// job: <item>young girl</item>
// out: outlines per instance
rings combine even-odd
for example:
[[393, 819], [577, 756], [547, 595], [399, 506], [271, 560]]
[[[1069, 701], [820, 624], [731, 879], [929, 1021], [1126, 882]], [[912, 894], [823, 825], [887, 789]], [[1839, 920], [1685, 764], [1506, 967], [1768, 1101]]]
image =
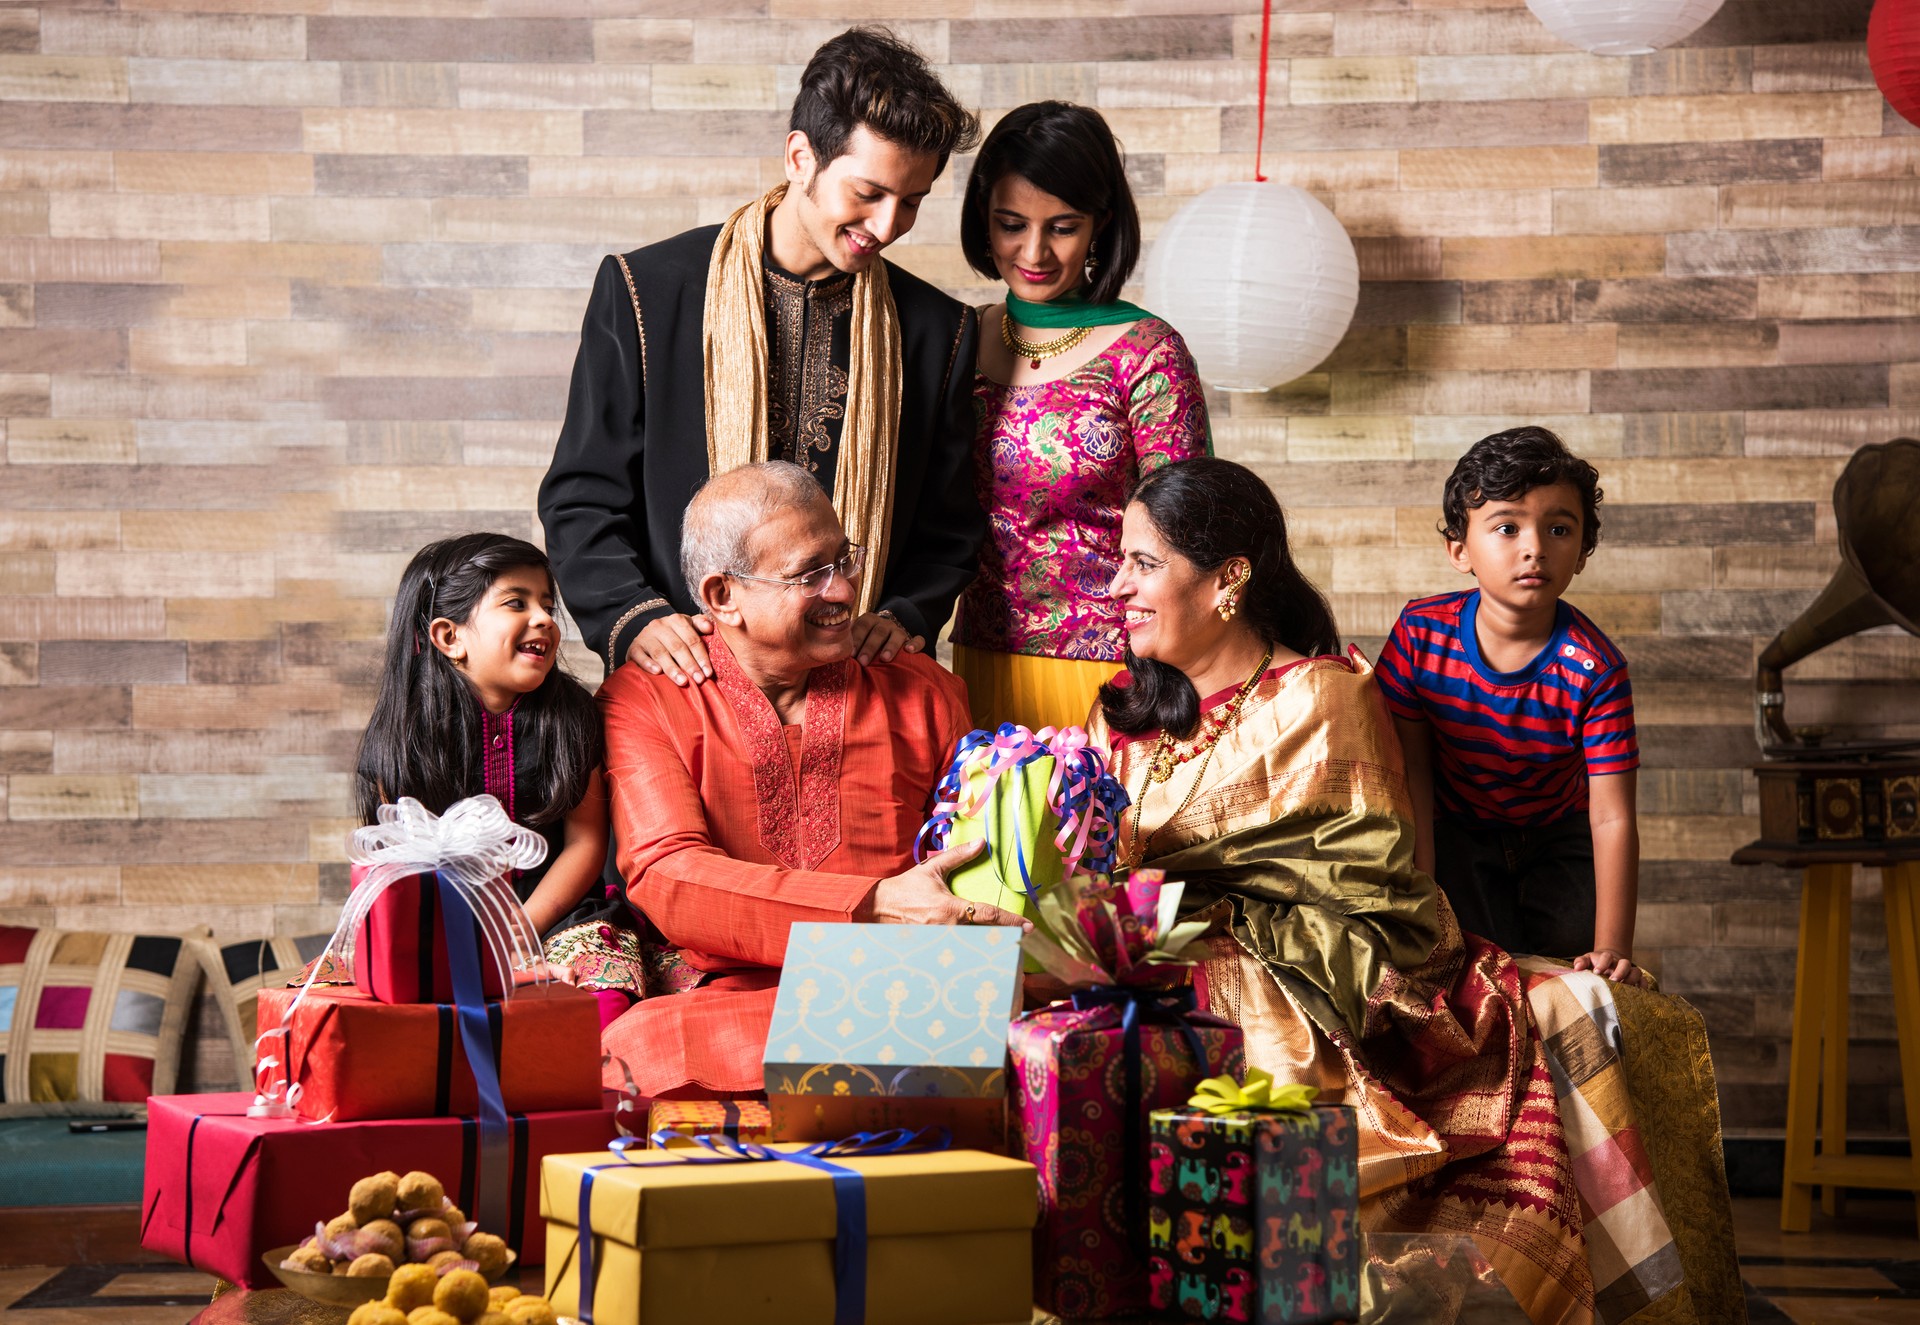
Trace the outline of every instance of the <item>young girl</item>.
[[[638, 940], [611, 915], [599, 881], [607, 850], [607, 802], [602, 776], [604, 737], [598, 708], [588, 690], [556, 666], [560, 637], [551, 572], [545, 553], [528, 542], [496, 533], [475, 533], [442, 540], [420, 550], [409, 562], [395, 597], [379, 691], [357, 760], [357, 807], [363, 822], [373, 823], [382, 802], [409, 795], [438, 815], [460, 799], [483, 793], [494, 795], [514, 821], [539, 832], [549, 844], [545, 863], [520, 873], [513, 884], [535, 926], [547, 940], [547, 958], [559, 974], [600, 991], [626, 988], [624, 955]], [[625, 1009], [626, 998], [603, 998], [603, 1015]]]

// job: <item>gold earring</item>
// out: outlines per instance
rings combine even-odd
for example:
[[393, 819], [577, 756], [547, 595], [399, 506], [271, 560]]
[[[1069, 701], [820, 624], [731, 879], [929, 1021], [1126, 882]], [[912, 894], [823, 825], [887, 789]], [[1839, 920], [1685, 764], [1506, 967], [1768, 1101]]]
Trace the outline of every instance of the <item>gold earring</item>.
[[1239, 593], [1248, 582], [1251, 572], [1249, 567], [1242, 572], [1228, 590], [1226, 598], [1217, 609], [1222, 621], [1230, 621], [1237, 611]]

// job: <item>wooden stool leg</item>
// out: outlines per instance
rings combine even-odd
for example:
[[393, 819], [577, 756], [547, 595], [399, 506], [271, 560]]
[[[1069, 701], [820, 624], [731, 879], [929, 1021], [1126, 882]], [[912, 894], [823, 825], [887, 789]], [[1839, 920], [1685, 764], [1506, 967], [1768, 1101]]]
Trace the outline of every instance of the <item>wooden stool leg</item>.
[[[1835, 867], [1837, 885], [1829, 890], [1829, 918], [1825, 947], [1831, 958], [1823, 1031], [1821, 1110], [1821, 1156], [1836, 1157], [1846, 1154], [1851, 942], [1851, 866]], [[1831, 1182], [1821, 1186], [1821, 1209], [1831, 1217], [1842, 1213], [1842, 1187]]]
[[1914, 1148], [1912, 1180], [1915, 1193], [1920, 1196], [1920, 862], [1910, 861], [1884, 867], [1882, 873], [1887, 932], [1908, 1133]]
[[1809, 865], [1804, 872], [1790, 1053], [1785, 1162], [1780, 1225], [1785, 1232], [1808, 1232], [1811, 1222], [1812, 1173], [1817, 1105], [1820, 1092], [1821, 1045], [1826, 1003], [1831, 994], [1829, 931], [1832, 912], [1831, 895], [1837, 889], [1850, 889], [1851, 865]]

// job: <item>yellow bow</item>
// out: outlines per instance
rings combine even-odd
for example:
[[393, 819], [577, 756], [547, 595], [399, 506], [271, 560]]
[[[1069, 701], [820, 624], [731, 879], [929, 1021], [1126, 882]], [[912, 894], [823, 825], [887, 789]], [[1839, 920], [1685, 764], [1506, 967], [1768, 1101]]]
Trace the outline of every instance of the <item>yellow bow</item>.
[[1318, 1093], [1317, 1088], [1301, 1084], [1276, 1085], [1270, 1074], [1260, 1069], [1249, 1067], [1245, 1084], [1236, 1083], [1228, 1074], [1212, 1077], [1201, 1082], [1188, 1102], [1190, 1108], [1216, 1115], [1242, 1111], [1301, 1113], [1311, 1108]]

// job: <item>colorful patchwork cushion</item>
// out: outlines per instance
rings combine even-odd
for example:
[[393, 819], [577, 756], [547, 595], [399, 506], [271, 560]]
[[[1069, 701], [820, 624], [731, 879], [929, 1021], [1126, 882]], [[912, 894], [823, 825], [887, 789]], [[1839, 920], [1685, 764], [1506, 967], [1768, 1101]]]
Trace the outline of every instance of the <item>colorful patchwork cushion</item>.
[[[254, 1091], [257, 1002], [261, 988], [289, 985], [302, 977], [304, 965], [322, 953], [331, 934], [308, 935], [221, 943], [207, 939], [193, 940], [190, 945], [206, 977], [209, 992], [221, 1011], [231, 1047], [236, 1081], [231, 1089]], [[328, 972], [322, 972], [317, 982], [328, 982]]]
[[0, 1118], [42, 1116], [123, 1116], [143, 1113], [148, 1095], [171, 1093], [175, 1083], [183, 1031], [200, 970], [186, 943], [207, 933], [203, 927], [186, 936], [108, 934], [0, 926]]

